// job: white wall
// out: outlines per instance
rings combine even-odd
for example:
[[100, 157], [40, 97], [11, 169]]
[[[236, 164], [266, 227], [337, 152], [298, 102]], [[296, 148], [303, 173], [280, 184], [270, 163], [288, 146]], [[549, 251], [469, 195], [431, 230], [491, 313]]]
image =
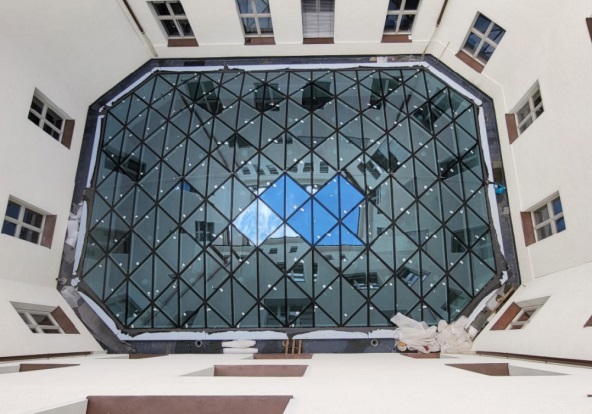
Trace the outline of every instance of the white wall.
[[[55, 288], [63, 247], [74, 182], [88, 106], [109, 89], [150, 57], [116, 1], [90, 0], [83, 2], [58, 0], [42, 7], [38, 1], [25, 0], [13, 3], [0, 2], [0, 43], [3, 56], [0, 71], [2, 86], [0, 90], [0, 210], [4, 213], [9, 196], [16, 197], [47, 213], [57, 215], [57, 220], [51, 249], [0, 234], [0, 261], [2, 268], [0, 275], [0, 322], [14, 341], [3, 341], [0, 347], [0, 356], [34, 353], [70, 352], [99, 349], [89, 334], [84, 333], [85, 341], [39, 338], [44, 335], [29, 336], [26, 343], [19, 330], [23, 325], [14, 311], [8, 308], [10, 300], [68, 307]], [[35, 88], [39, 90], [71, 118], [76, 121], [71, 148], [67, 149], [26, 118]]]
[[[592, 360], [592, 327], [583, 327], [592, 314], [592, 287], [591, 264], [587, 264], [536, 279], [520, 287], [475, 340], [473, 350], [478, 351], [509, 353], [527, 355], [538, 355], [557, 358]], [[511, 303], [524, 301], [544, 297], [550, 297], [535, 314], [524, 328], [517, 330], [490, 330]]]

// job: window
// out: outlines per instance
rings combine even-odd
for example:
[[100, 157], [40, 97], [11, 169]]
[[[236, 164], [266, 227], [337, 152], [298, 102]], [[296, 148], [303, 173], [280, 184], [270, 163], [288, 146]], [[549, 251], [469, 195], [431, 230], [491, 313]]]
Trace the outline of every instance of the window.
[[548, 297], [545, 297], [512, 303], [500, 317], [491, 329], [492, 330], [511, 330], [522, 329], [532, 320], [534, 316], [540, 309], [548, 299]]
[[556, 197], [546, 203], [541, 207], [532, 212], [534, 229], [537, 242], [538, 241], [542, 240], [552, 235], [560, 232], [566, 229], [560, 197]]
[[246, 44], [265, 44], [265, 42], [255, 42], [253, 38], [271, 38], [270, 44], [274, 44], [273, 37], [273, 29], [268, 0], [237, 0], [239, 13], [246, 38]]
[[25, 205], [21, 202], [9, 198], [7, 206], [1, 233], [34, 243], [35, 244], [40, 244], [46, 247], [50, 247], [56, 216], [50, 216], [37, 211], [33, 208]]
[[539, 86], [536, 86], [533, 92], [528, 96], [526, 100], [519, 108], [516, 112], [516, 120], [519, 134], [521, 134], [543, 113], [544, 109]]
[[415, 17], [417, 13], [417, 9], [419, 4], [419, 0], [389, 0], [388, 9], [385, 22], [384, 33], [389, 34], [393, 34], [410, 33], [412, 28]]
[[22, 303], [10, 302], [23, 321], [31, 331], [32, 333], [51, 334], [75, 334], [79, 333], [76, 328], [60, 307], [45, 306]]
[[303, 36], [306, 43], [333, 43], [334, 29], [334, 0], [302, 0], [302, 8]]
[[[197, 46], [197, 43], [194, 38], [194, 34], [183, 7], [180, 1], [159, 1], [151, 3], [157, 18], [161, 24], [168, 39], [173, 39], [177, 41], [173, 42], [169, 41], [169, 46]], [[181, 39], [188, 39], [193, 42], [176, 42]]]
[[196, 221], [195, 223], [195, 227], [196, 239], [201, 242], [205, 243], [212, 242], [214, 239], [215, 235], [213, 234], [214, 230], [214, 222]]
[[482, 64], [486, 64], [492, 55], [502, 38], [505, 32], [505, 30], [493, 22], [485, 16], [479, 13], [463, 46], [463, 50]]
[[278, 253], [278, 249], [276, 248], [270, 248], [269, 250], [269, 254], [276, 254]]
[[28, 116], [28, 119], [39, 127], [52, 137], [68, 148], [70, 148], [74, 124], [74, 120], [69, 120], [62, 112], [53, 106], [48, 99], [43, 96], [40, 92], [36, 90], [33, 96]]
[[291, 246], [289, 252], [292, 253], [297, 252], [298, 248], [298, 246]]

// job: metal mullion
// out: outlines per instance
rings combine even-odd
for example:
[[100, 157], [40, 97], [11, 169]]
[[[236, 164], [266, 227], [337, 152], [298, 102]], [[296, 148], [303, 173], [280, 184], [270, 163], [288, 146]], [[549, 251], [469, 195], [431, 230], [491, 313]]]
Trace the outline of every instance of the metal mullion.
[[[233, 238], [232, 235], [229, 239], [229, 263], [231, 267], [229, 270], [229, 282], [231, 287], [230, 291], [231, 305], [231, 326], [235, 329], [234, 300], [234, 291], [233, 287], [234, 285], [233, 281], [234, 277], [233, 268]], [[228, 225], [227, 226], [227, 231], [231, 234], [232, 221], [234, 210], [234, 203], [235, 173], [233, 170], [230, 174], [230, 178], [231, 186], [229, 215], [227, 218]], [[238, 101], [235, 123], [236, 126], [234, 132], [235, 138], [233, 144], [233, 160], [231, 169], [235, 170], [237, 167], [238, 129], [237, 127], [239, 119], [240, 106]], [[217, 102], [219, 102], [220, 93], [222, 88], [223, 75], [221, 75], [219, 88], [217, 96]], [[256, 267], [257, 281], [259, 277], [258, 255], [257, 253]], [[237, 268], [242, 270], [243, 264]], [[260, 147], [260, 136], [259, 138], [259, 149]], [[257, 217], [258, 215], [258, 207], [257, 209]]]

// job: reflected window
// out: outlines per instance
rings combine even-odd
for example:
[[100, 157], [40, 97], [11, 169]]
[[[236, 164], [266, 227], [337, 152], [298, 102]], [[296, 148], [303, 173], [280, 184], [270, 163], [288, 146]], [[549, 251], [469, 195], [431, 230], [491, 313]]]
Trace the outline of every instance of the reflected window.
[[215, 223], [211, 222], [201, 221], [195, 221], [195, 232], [196, 240], [204, 243], [208, 243], [214, 240], [214, 233]]

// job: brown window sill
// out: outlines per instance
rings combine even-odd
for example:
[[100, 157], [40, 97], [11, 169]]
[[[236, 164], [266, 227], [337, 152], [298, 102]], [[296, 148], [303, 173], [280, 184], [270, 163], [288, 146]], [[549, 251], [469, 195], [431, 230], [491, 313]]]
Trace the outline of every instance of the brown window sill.
[[275, 43], [274, 37], [249, 37], [245, 39], [245, 45], [274, 45]]
[[456, 55], [457, 59], [458, 58], [465, 63], [470, 67], [479, 73], [481, 73], [483, 70], [485, 66], [469, 55], [463, 51], [461, 49]]
[[412, 41], [409, 35], [407, 34], [383, 34], [381, 42], [384, 43], [411, 43]]
[[332, 38], [304, 38], [303, 40], [303, 44], [332, 44], [334, 43], [334, 39]]
[[182, 39], [175, 38], [172, 38], [168, 39], [168, 47], [196, 47], [199, 45], [198, 44], [195, 38], [180, 38]]

